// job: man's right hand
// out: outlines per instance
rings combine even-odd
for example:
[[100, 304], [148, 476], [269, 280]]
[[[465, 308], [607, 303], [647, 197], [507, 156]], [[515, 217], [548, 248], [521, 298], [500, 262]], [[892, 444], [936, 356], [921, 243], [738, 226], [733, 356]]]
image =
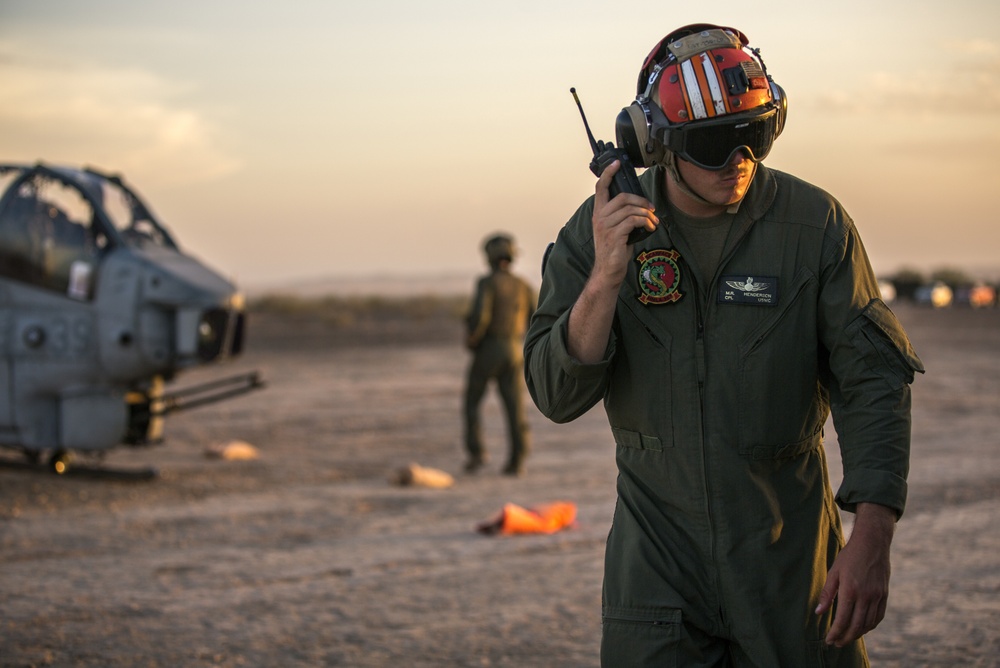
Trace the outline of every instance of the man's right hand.
[[592, 277], [602, 283], [614, 285], [616, 290], [626, 275], [632, 247], [627, 244], [628, 235], [637, 228], [655, 229], [659, 222], [652, 204], [645, 198], [639, 195], [622, 193], [610, 199], [609, 188], [615, 174], [620, 168], [620, 162], [615, 161], [605, 169], [595, 186], [595, 196], [592, 222], [595, 247], [595, 262]]
[[595, 248], [595, 262], [590, 276], [569, 315], [567, 345], [570, 355], [585, 364], [595, 363], [601, 360], [608, 343], [616, 305], [617, 296], [626, 275], [632, 251], [627, 239], [632, 229], [643, 226], [653, 230], [659, 223], [651, 203], [642, 196], [623, 193], [610, 200], [609, 186], [620, 165], [617, 161], [607, 167], [597, 181], [592, 222]]

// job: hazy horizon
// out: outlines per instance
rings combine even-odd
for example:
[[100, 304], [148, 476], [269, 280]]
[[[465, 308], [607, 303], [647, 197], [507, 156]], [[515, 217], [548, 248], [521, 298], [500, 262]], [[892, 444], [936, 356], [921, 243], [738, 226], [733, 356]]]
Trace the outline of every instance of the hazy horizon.
[[[368, 296], [407, 297], [427, 295], [454, 295], [471, 294], [476, 278], [487, 270], [470, 270], [419, 274], [407, 276], [405, 281], [386, 281], [384, 276], [377, 274], [330, 274], [299, 278], [257, 282], [244, 282], [241, 287], [252, 297], [274, 294], [286, 294], [306, 298], [329, 296]], [[879, 280], [890, 280], [903, 270], [916, 270], [929, 281], [932, 274], [941, 270], [959, 270], [973, 280], [982, 281], [992, 285], [1000, 285], [1000, 263], [986, 267], [979, 267], [956, 265], [945, 265], [922, 268], [914, 265], [904, 265], [891, 272], [876, 271]], [[540, 272], [522, 271], [515, 266], [515, 272], [522, 276], [537, 288], [541, 282]]]

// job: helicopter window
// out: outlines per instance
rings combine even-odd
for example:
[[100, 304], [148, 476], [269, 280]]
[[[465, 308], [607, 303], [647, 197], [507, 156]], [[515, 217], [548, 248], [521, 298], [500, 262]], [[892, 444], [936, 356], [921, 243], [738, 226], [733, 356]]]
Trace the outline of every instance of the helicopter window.
[[94, 213], [90, 205], [77, 190], [51, 178], [39, 175], [21, 184], [15, 193], [11, 193], [0, 213], [0, 275], [67, 294], [78, 299], [88, 299], [91, 295], [92, 272], [98, 254], [108, 244], [108, 240], [93, 223]]
[[110, 181], [102, 181], [103, 204], [107, 215], [119, 232], [122, 238], [128, 245], [141, 248], [151, 246], [168, 246], [172, 245], [167, 239], [161, 227], [154, 221], [141, 203], [129, 192]]

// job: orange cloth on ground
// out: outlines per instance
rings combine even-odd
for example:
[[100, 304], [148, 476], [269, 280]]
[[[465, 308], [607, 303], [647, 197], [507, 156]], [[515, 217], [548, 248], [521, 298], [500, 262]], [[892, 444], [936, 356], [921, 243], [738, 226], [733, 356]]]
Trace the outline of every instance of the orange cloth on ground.
[[528, 509], [512, 503], [505, 504], [499, 516], [495, 519], [479, 525], [478, 529], [484, 533], [519, 534], [541, 533], [546, 534], [551, 534], [573, 524], [576, 516], [576, 505], [570, 502], [559, 501], [541, 505]]

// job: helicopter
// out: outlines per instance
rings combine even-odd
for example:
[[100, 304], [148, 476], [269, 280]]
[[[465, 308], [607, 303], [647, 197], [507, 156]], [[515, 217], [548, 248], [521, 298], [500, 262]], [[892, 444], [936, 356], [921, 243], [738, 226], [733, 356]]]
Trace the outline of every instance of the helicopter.
[[235, 285], [181, 249], [171, 234], [121, 176], [87, 168], [37, 164], [0, 164], [0, 375], [0, 447], [22, 452], [31, 466], [46, 465], [53, 473], [67, 473], [74, 452], [100, 457], [111, 448], [162, 443], [166, 415], [243, 394], [265, 386], [255, 371], [168, 392], [165, 388], [185, 369], [221, 362], [242, 354], [246, 327], [245, 299]]

